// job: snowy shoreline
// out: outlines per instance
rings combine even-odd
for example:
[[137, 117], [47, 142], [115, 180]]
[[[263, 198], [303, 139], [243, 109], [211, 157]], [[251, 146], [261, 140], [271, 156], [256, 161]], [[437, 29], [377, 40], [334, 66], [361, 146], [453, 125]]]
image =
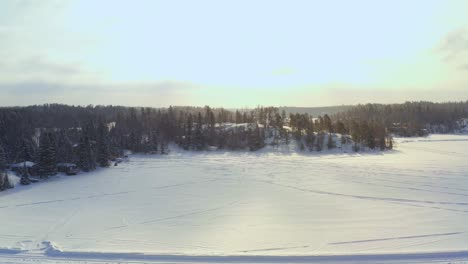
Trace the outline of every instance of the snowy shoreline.
[[468, 136], [432, 135], [409, 142], [401, 142], [397, 137], [395, 150], [379, 153], [332, 154], [324, 152], [296, 153], [266, 151], [250, 152], [191, 152], [174, 150], [168, 155], [154, 155], [134, 154], [118, 165], [75, 176], [50, 177], [46, 182], [17, 188], [0, 193], [0, 214], [7, 216], [0, 219], [0, 263], [24, 263], [28, 260], [35, 260], [39, 263], [69, 262], [74, 263], [132, 263], [163, 262], [198, 263], [284, 263], [336, 263], [395, 263], [412, 261], [422, 263], [446, 261], [468, 261], [468, 230], [465, 225], [468, 220], [468, 167], [466, 163]]

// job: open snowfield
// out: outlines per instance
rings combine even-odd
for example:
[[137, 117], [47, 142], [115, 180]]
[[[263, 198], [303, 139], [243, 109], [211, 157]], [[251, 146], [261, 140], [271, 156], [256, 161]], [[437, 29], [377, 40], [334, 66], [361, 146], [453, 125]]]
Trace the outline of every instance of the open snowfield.
[[468, 263], [468, 135], [433, 135], [426, 138], [397, 139], [396, 150], [383, 153], [351, 154], [302, 154], [265, 150], [253, 153], [227, 152], [192, 153], [174, 151], [168, 156], [134, 155], [118, 166], [72, 177], [65, 176], [53, 177], [46, 183], [22, 186], [0, 193], [0, 263], [76, 263], [207, 262], [327, 262], [380, 263], [405, 262], [418, 263], [438, 262]]

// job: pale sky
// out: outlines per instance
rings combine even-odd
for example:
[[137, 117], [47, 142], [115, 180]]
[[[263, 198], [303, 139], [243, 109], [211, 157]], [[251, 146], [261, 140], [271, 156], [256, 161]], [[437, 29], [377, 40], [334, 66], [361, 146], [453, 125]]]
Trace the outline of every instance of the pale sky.
[[150, 0], [146, 1], [4, 0], [0, 2], [0, 106], [52, 103], [81, 104], [107, 104], [137, 106], [202, 105], [240, 107], [260, 105], [317, 106], [374, 102], [379, 103], [391, 103], [412, 100], [446, 101], [451, 100], [468, 100], [468, 1], [437, 0], [365, 1], [278, 1], [266, 0], [198, 1]]

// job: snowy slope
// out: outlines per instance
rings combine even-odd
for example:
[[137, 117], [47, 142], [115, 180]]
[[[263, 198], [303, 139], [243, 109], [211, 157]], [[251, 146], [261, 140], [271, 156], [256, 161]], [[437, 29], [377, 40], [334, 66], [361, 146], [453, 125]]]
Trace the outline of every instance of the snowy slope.
[[396, 150], [382, 153], [352, 154], [301, 154], [286, 152], [231, 153], [227, 152], [197, 153], [173, 151], [166, 156], [133, 155], [119, 166], [71, 177], [63, 176], [52, 178], [47, 182], [0, 192], [0, 262], [18, 263], [34, 259], [39, 263], [50, 263], [56, 260], [85, 261], [90, 263], [162, 261], [179, 262], [330, 262], [353, 261], [357, 263], [417, 262], [461, 261], [468, 258], [468, 135], [436, 135], [425, 138], [396, 139]]

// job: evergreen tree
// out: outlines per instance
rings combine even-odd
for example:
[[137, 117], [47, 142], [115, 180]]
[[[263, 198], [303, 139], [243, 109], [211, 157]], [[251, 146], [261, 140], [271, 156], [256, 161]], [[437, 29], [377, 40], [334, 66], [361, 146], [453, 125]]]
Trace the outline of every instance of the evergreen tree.
[[61, 130], [60, 132], [56, 134], [57, 138], [56, 143], [56, 152], [57, 162], [60, 163], [72, 163], [74, 160], [74, 154], [73, 145], [71, 141], [66, 132], [67, 131]]
[[33, 157], [31, 145], [30, 141], [26, 140], [26, 138], [23, 138], [21, 144], [20, 157], [21, 161], [25, 162], [28, 161], [32, 161], [33, 159]]
[[216, 121], [215, 116], [211, 108], [207, 107], [206, 108], [206, 122], [208, 130], [207, 133], [207, 137], [205, 137], [205, 142], [211, 146], [215, 146], [217, 137], [216, 132]]
[[312, 128], [310, 128], [306, 130], [305, 142], [308, 149], [311, 151], [313, 150], [313, 147], [315, 139], [315, 135]]
[[188, 150], [192, 148], [192, 140], [193, 134], [192, 136], [193, 123], [193, 119], [192, 114], [189, 114], [185, 126], [185, 136], [184, 140], [183, 147], [185, 150]]
[[288, 145], [290, 144], [290, 134], [288, 130], [284, 130], [284, 136], [285, 144]]
[[205, 144], [206, 146], [205, 139], [203, 133], [203, 129], [202, 118], [201, 114], [199, 111], [195, 130], [195, 132], [193, 141], [195, 150], [201, 150], [205, 149]]
[[301, 140], [300, 145], [300, 150], [303, 151], [305, 150], [305, 147], [303, 142]]
[[131, 151], [138, 152], [141, 150], [141, 138], [137, 131], [132, 131], [129, 136], [129, 143], [128, 147]]
[[324, 144], [324, 133], [322, 131], [317, 134], [316, 143], [316, 150], [318, 151], [322, 151]]
[[384, 136], [383, 136], [379, 138], [379, 143], [378, 141], [379, 145], [379, 149], [381, 150], [385, 150], [386, 148], [386, 140]]
[[390, 135], [388, 136], [387, 137], [387, 148], [389, 149], [393, 149], [393, 139], [391, 135]]
[[98, 135], [96, 145], [97, 143], [97, 153], [96, 157], [97, 159], [97, 163], [102, 167], [107, 167], [111, 164], [109, 162], [110, 158], [110, 154], [108, 138], [108, 129], [107, 125], [103, 122], [101, 122], [98, 127]]
[[243, 117], [241, 113], [237, 110], [236, 109], [235, 118], [235, 123], [238, 124], [243, 123]]
[[39, 176], [42, 178], [46, 178], [57, 173], [57, 169], [56, 152], [55, 143], [53, 139], [53, 134], [50, 132], [43, 132], [40, 138], [40, 141], [38, 155], [38, 161], [37, 165], [38, 169], [37, 171]]
[[333, 133], [333, 130], [331, 118], [326, 114], [325, 114], [323, 118], [323, 124], [322, 129], [324, 129], [330, 133]]
[[6, 171], [7, 165], [6, 156], [3, 148], [0, 144], [0, 191], [2, 191], [13, 187], [9, 180], [9, 179], [8, 175]]
[[0, 191], [3, 191], [7, 189], [13, 188], [13, 186], [10, 181], [9, 178], [9, 177], [6, 171], [0, 171]]
[[327, 147], [329, 150], [335, 148], [336, 145], [333, 139], [333, 135], [330, 133], [328, 133], [328, 136]]
[[361, 131], [360, 127], [358, 123], [354, 121], [352, 121], [351, 126], [351, 134], [352, 140], [356, 143], [360, 143], [361, 141]]
[[95, 163], [95, 159], [94, 154], [88, 134], [84, 131], [83, 130], [78, 147], [78, 164], [77, 164], [82, 170], [86, 172], [89, 171], [94, 170], [96, 166]]
[[263, 148], [265, 146], [263, 133], [262, 132], [258, 125], [259, 124], [256, 124], [254, 129], [253, 130], [249, 128], [248, 137], [248, 142], [249, 148], [252, 152], [253, 151]]
[[373, 127], [369, 125], [366, 121], [363, 121], [360, 127], [361, 127], [361, 132], [364, 139], [366, 145], [371, 149], [375, 149], [375, 138], [374, 131]]
[[343, 122], [338, 120], [336, 123], [336, 132], [342, 135], [345, 134], [346, 134], [346, 130], [345, 125]]
[[31, 182], [29, 178], [29, 173], [27, 169], [25, 168], [21, 171], [21, 175], [20, 184], [25, 185], [29, 185]]
[[167, 141], [166, 143], [165, 139], [161, 139], [163, 140], [160, 140], [160, 154], [168, 154], [169, 151], [167, 145]]
[[347, 144], [347, 138], [346, 136], [342, 134], [340, 140], [340, 148], [342, 149], [345, 144]]
[[150, 152], [153, 153], [157, 153], [158, 151], [158, 144], [159, 140], [158, 139], [159, 137], [158, 132], [154, 131], [151, 131], [148, 137], [149, 137], [148, 142], [148, 147]]
[[0, 172], [2, 172], [6, 170], [8, 165], [7, 162], [6, 158], [6, 154], [4, 150], [4, 149], [0, 143]]

